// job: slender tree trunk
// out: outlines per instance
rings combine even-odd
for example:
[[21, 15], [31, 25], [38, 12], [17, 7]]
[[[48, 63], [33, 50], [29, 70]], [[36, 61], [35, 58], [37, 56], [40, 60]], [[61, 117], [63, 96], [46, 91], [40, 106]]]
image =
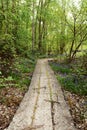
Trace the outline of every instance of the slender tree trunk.
[[77, 52], [80, 46], [82, 45], [83, 41], [85, 41], [87, 38], [87, 33], [84, 33], [86, 34], [82, 37], [81, 35], [81, 39], [80, 42], [74, 51], [71, 58], [73, 59]]
[[[8, 23], [9, 25], [8, 18], [8, 14], [7, 12], [6, 19], [7, 23], [6, 24], [6, 28], [5, 33], [8, 34]], [[8, 7], [9, 9], [8, 5], [9, 7], [9, 0], [7, 0], [6, 3], [7, 8], [6, 9], [8, 13]]]
[[1, 24], [1, 29], [0, 29], [2, 34], [5, 34], [5, 25], [3, 24], [3, 20], [5, 20], [5, 16], [4, 15], [5, 11], [4, 8], [4, 4], [3, 0], [1, 0], [1, 9], [3, 13], [2, 16], [3, 18]]
[[34, 0], [33, 1], [33, 5], [32, 9], [33, 7], [32, 12], [33, 15], [32, 20], [32, 52], [34, 49], [35, 37], [35, 20], [34, 19], [35, 15], [34, 17], [35, 10], [34, 9], [35, 7]]
[[42, 15], [41, 17], [42, 13], [43, 4], [43, 0], [41, 0], [39, 3], [40, 8], [40, 12], [39, 16], [40, 14], [39, 19], [39, 25], [38, 30], [39, 34], [38, 41], [38, 48], [41, 52], [42, 42]]
[[65, 6], [66, 6], [65, 0], [62, 0], [62, 12], [61, 25], [61, 33], [60, 46], [60, 54], [63, 54], [65, 47], [65, 25], [66, 27], [65, 18], [66, 20], [65, 16], [66, 18], [65, 12], [66, 14], [65, 10]]
[[1, 8], [4, 13], [4, 7], [3, 0], [1, 0]]
[[73, 38], [70, 50], [69, 55], [69, 59], [71, 59], [72, 55], [73, 48], [75, 43], [76, 33], [76, 18], [74, 16], [74, 25], [73, 34]]

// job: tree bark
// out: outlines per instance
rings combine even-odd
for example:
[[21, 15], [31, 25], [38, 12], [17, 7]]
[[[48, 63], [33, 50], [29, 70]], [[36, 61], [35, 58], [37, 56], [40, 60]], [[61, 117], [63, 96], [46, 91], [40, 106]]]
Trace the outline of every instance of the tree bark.
[[32, 21], [32, 53], [34, 49], [35, 37], [35, 23], [34, 16], [35, 18], [34, 12], [35, 14], [35, 10], [34, 7], [35, 9], [34, 0], [33, 1], [32, 14], [33, 14]]
[[76, 18], [74, 16], [74, 23], [73, 34], [73, 38], [70, 50], [69, 55], [69, 59], [71, 59], [72, 55], [73, 48], [75, 43], [76, 33]]

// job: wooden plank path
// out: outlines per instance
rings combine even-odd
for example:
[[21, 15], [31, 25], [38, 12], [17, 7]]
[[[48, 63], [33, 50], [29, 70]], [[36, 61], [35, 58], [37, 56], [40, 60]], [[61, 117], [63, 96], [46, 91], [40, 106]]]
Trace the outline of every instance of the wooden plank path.
[[48, 64], [48, 60], [46, 59], [42, 59], [44, 60], [38, 60], [34, 73], [32, 79], [28, 92], [25, 95], [23, 100], [20, 105], [20, 106], [15, 115], [9, 127], [6, 129], [4, 130], [76, 130], [73, 124], [73, 122], [70, 114], [69, 109], [64, 99], [63, 93], [60, 86], [55, 77], [53, 72]]

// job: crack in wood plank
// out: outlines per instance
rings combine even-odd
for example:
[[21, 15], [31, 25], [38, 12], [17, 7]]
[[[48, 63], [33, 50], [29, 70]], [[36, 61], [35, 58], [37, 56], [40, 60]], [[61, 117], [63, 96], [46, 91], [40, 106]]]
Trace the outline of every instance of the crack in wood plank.
[[42, 87], [38, 88], [33, 88], [33, 90], [44, 89], [46, 89], [46, 87]]
[[34, 126], [31, 126], [33, 127], [29, 126], [21, 130], [34, 130], [38, 128], [41, 128], [45, 125], [38, 125]]
[[57, 101], [44, 99], [44, 101], [52, 103], [56, 103], [60, 104], [61, 103]]

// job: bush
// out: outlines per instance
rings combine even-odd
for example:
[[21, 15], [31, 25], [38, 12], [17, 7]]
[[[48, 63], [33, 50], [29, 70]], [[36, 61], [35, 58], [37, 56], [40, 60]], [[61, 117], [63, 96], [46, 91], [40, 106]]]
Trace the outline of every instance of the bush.
[[11, 69], [12, 63], [13, 65], [13, 60], [15, 56], [15, 50], [12, 38], [10, 34], [5, 34], [5, 35], [1, 37], [0, 42], [0, 48], [1, 46], [0, 51], [1, 49], [0, 54], [0, 69], [2, 70], [0, 70], [4, 76], [7, 76], [9, 73]]

